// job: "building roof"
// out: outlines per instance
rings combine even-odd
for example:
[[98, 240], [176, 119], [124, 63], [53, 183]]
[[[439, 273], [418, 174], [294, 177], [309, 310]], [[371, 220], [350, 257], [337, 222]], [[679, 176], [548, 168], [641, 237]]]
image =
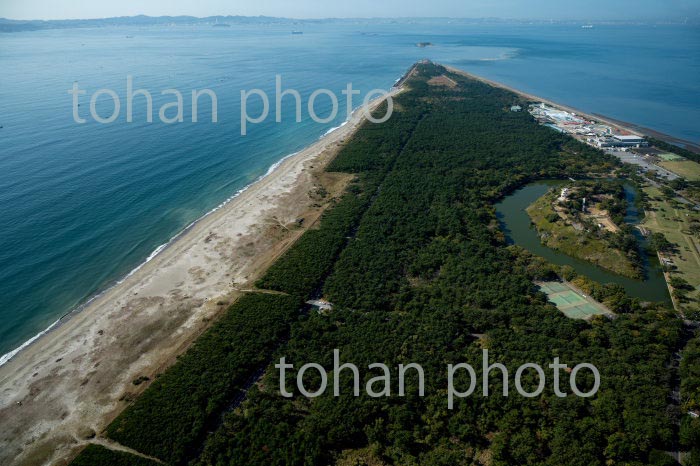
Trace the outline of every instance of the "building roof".
[[641, 140], [644, 138], [643, 137], [635, 135], [614, 135], [613, 137], [616, 139], [624, 141], [634, 141]]

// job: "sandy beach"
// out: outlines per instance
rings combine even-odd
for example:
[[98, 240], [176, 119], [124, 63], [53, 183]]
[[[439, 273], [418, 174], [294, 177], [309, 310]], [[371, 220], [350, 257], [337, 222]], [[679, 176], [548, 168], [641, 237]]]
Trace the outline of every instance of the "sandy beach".
[[[105, 443], [100, 434], [112, 419], [149, 384], [133, 384], [138, 377], [153, 378], [167, 368], [242, 291], [250, 288], [255, 279], [307, 229], [312, 227], [332, 198], [343, 191], [352, 175], [328, 173], [322, 171], [342, 144], [364, 120], [364, 112], [358, 109], [346, 124], [304, 150], [284, 160], [275, 170], [220, 208], [206, 216], [138, 270], [32, 344], [0, 368], [0, 465], [66, 464], [86, 442]], [[316, 194], [321, 186], [330, 194], [323, 198]], [[382, 102], [377, 99], [369, 105], [373, 108]]]

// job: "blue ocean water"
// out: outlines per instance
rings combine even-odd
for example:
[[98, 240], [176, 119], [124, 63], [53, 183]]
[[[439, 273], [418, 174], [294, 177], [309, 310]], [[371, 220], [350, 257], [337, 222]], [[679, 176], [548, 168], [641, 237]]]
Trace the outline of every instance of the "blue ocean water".
[[[689, 141], [700, 142], [700, 28], [687, 26], [597, 26], [591, 30], [569, 25], [475, 24], [441, 21], [404, 22], [304, 23], [302, 35], [292, 35], [288, 25], [252, 25], [217, 28], [198, 26], [71, 29], [5, 34], [0, 36], [0, 248], [0, 354], [9, 352], [141, 264], [153, 251], [198, 218], [265, 173], [273, 163], [311, 143], [345, 119], [343, 101], [338, 118], [324, 125], [311, 121], [305, 109], [302, 123], [294, 122], [293, 99], [286, 100], [281, 124], [272, 119], [250, 126], [247, 137], [240, 136], [240, 91], [260, 88], [273, 95], [276, 74], [282, 75], [283, 87], [297, 89], [306, 101], [314, 89], [332, 89], [339, 97], [348, 82], [364, 93], [375, 88], [388, 89], [414, 61], [427, 57], [581, 109], [636, 123]], [[121, 97], [121, 113], [116, 122], [104, 125], [91, 121], [81, 125], [73, 122], [70, 89], [75, 81], [89, 93], [81, 99], [80, 116], [88, 117], [89, 96], [99, 88], [114, 89]], [[203, 97], [199, 123], [190, 123], [189, 91], [206, 87], [217, 92], [219, 122], [212, 125]], [[168, 125], [158, 121], [158, 108], [173, 97], [160, 95], [161, 89], [175, 88], [184, 93], [186, 122]], [[125, 122], [126, 75], [133, 76], [135, 87], [150, 90], [154, 100], [154, 123], [146, 123], [144, 99], [134, 98], [134, 123]], [[112, 113], [111, 101], [99, 99], [97, 109], [103, 117]], [[318, 114], [326, 115], [328, 101], [318, 97]], [[418, 48], [417, 42], [432, 42], [434, 47]], [[261, 107], [251, 102], [251, 114]]]

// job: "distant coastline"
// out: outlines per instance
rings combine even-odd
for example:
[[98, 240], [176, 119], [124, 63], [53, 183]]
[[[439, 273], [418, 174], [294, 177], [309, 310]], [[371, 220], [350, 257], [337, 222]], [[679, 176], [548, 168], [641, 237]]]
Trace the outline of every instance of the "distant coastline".
[[591, 23], [579, 20], [533, 20], [490, 18], [453, 18], [445, 17], [423, 18], [418, 17], [382, 18], [330, 18], [312, 19], [259, 16], [222, 15], [202, 17], [188, 16], [156, 16], [138, 15], [133, 16], [81, 19], [61, 19], [49, 20], [0, 18], [0, 33], [31, 31], [52, 29], [85, 28], [120, 26], [133, 26], [212, 25], [222, 22], [229, 25], [262, 24], [308, 24], [333, 22], [344, 23], [354, 23], [358, 21], [377, 24], [389, 22], [399, 22], [424, 23], [445, 21], [469, 24], [566, 24], [579, 28], [583, 26], [604, 25], [633, 25], [646, 26], [652, 24], [674, 24], [683, 25], [700, 23], [688, 23], [687, 20], [651, 22], [623, 20], [608, 20]]

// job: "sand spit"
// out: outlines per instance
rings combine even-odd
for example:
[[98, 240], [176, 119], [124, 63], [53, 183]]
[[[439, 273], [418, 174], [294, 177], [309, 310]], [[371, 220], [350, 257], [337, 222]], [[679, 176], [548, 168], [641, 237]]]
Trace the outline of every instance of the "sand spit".
[[[364, 112], [358, 109], [347, 123], [304, 150], [287, 158], [273, 171], [226, 204], [203, 218], [138, 270], [0, 367], [0, 464], [17, 465], [66, 464], [79, 448], [101, 432], [108, 424], [148, 383], [133, 385], [133, 381], [140, 377], [153, 378], [169, 366], [216, 317], [246, 288], [320, 216], [329, 198], [342, 192], [351, 176], [323, 172], [323, 168], [334, 156], [340, 146], [364, 120]], [[315, 194], [320, 185], [331, 195], [320, 200]], [[376, 107], [381, 101], [376, 99], [369, 106]], [[302, 229], [297, 225], [300, 218], [304, 219]]]

